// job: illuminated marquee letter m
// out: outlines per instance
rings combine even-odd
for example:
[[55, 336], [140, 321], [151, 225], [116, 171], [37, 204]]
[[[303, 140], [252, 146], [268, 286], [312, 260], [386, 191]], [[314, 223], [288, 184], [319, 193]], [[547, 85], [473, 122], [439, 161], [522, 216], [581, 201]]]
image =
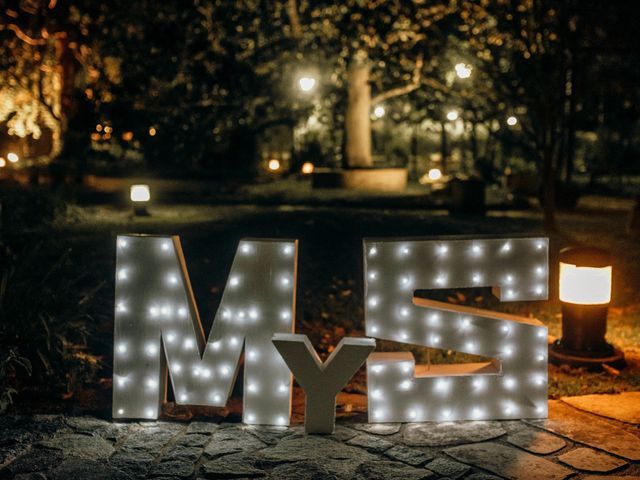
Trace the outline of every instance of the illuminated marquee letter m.
[[232, 390], [243, 346], [245, 353], [244, 397], [243, 419], [245, 423], [287, 425], [289, 421], [291, 397], [291, 373], [271, 342], [274, 333], [290, 333], [294, 330], [297, 242], [292, 240], [243, 240], [238, 248], [208, 342], [206, 341], [194, 299], [178, 237], [120, 236], [117, 240], [113, 406], [113, 417], [155, 419], [166, 397], [168, 368], [177, 404], [224, 406]]

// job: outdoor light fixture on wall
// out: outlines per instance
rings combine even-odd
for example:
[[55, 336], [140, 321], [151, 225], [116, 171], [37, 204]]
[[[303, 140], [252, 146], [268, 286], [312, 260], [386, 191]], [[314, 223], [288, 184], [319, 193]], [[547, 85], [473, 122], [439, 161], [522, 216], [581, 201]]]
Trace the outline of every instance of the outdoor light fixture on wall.
[[610, 253], [601, 249], [590, 247], [570, 247], [560, 251], [559, 292], [562, 309], [562, 338], [550, 346], [549, 358], [552, 363], [597, 369], [603, 364], [619, 367], [624, 366], [624, 358], [621, 352], [605, 341], [608, 307], [611, 299], [612, 283], [612, 265]]
[[130, 199], [132, 203], [133, 207], [133, 212], [135, 216], [150, 216], [147, 206], [151, 199], [150, 190], [149, 185], [143, 184], [139, 184], [137, 185], [132, 185], [130, 188]]

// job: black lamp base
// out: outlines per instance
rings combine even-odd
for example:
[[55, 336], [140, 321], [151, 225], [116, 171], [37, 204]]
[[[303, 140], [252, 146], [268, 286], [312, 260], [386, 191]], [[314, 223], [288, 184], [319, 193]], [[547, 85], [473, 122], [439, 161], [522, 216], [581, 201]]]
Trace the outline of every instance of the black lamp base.
[[549, 346], [549, 361], [556, 365], [568, 365], [575, 368], [586, 368], [592, 371], [602, 370], [602, 364], [606, 365], [619, 369], [624, 368], [626, 364], [623, 353], [610, 344], [606, 344], [606, 348], [597, 352], [585, 351], [578, 351], [563, 347], [562, 340], [557, 340]]
[[147, 217], [151, 216], [151, 215], [146, 206], [134, 206], [133, 209], [133, 216], [136, 217]]

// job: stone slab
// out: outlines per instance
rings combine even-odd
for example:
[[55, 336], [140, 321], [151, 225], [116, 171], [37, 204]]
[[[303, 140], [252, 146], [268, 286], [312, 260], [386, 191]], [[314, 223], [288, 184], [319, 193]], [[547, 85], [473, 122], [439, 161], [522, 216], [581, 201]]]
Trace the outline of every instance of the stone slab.
[[557, 457], [560, 461], [576, 469], [585, 471], [603, 473], [607, 473], [627, 465], [625, 461], [607, 454], [587, 448], [578, 448]]
[[405, 428], [403, 435], [403, 440], [405, 444], [412, 446], [450, 446], [476, 442], [480, 442], [494, 439], [505, 434], [506, 432], [499, 422], [486, 422], [467, 421], [463, 422], [421, 423], [408, 424]]
[[388, 461], [372, 461], [361, 464], [358, 468], [358, 473], [367, 480], [428, 480], [435, 479], [436, 475], [431, 471], [421, 468], [417, 468], [406, 465]]
[[361, 448], [337, 443], [333, 440], [319, 436], [301, 436], [299, 437], [287, 437], [275, 446], [270, 446], [258, 452], [258, 464], [276, 466], [283, 463], [306, 462], [322, 465], [340, 479], [352, 479], [356, 477], [356, 471], [361, 463], [378, 460], [378, 457]]
[[598, 394], [570, 397], [561, 397], [562, 401], [576, 408], [595, 414], [624, 422], [638, 425], [640, 422], [640, 392], [626, 392], [619, 394]]
[[558, 451], [565, 447], [567, 443], [561, 438], [541, 430], [528, 428], [507, 436], [507, 441], [512, 444], [530, 452], [543, 455], [547, 455]]
[[481, 443], [452, 447], [445, 450], [446, 454], [459, 461], [493, 473], [510, 480], [563, 480], [573, 473], [571, 470], [540, 457], [528, 453], [518, 449], [493, 442]]
[[433, 455], [428, 454], [420, 450], [400, 445], [396, 445], [383, 453], [383, 454], [391, 459], [402, 462], [412, 466], [421, 466], [433, 459]]
[[379, 435], [391, 435], [395, 434], [399, 432], [402, 424], [396, 423], [373, 424], [363, 423], [358, 424], [353, 424], [349, 426], [355, 429], [368, 433]]
[[528, 423], [535, 425], [572, 440], [598, 449], [603, 450], [627, 459], [636, 461], [640, 460], [640, 437], [634, 435], [611, 423], [581, 412], [560, 401], [549, 401], [549, 418], [545, 420], [533, 420]]
[[363, 448], [369, 451], [377, 453], [381, 453], [389, 449], [395, 445], [388, 441], [373, 435], [360, 434], [345, 442], [350, 445]]

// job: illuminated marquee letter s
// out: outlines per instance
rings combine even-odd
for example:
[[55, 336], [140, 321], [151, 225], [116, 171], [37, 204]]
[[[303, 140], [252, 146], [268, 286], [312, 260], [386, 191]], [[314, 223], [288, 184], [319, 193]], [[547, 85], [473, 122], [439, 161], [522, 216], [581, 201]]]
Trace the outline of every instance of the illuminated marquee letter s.
[[390, 422], [529, 418], [547, 416], [547, 328], [538, 320], [414, 297], [414, 291], [491, 286], [501, 301], [545, 300], [548, 293], [548, 238], [514, 238], [510, 239], [447, 240], [364, 240], [366, 334], [370, 336], [399, 342], [454, 350], [493, 358], [490, 362], [453, 365], [417, 365], [410, 352], [373, 353], [367, 362], [369, 422]]
[[245, 353], [244, 398], [243, 421], [250, 424], [270, 424], [285, 425], [289, 424], [291, 395], [291, 373], [271, 342], [273, 333], [291, 333], [294, 329], [297, 241], [257, 240], [243, 240], [239, 245], [208, 342], [206, 341], [194, 299], [178, 237], [118, 236], [117, 246], [113, 405], [113, 418], [157, 418], [160, 406], [166, 397], [167, 366], [171, 379], [177, 404], [225, 406], [234, 383], [243, 346]]

